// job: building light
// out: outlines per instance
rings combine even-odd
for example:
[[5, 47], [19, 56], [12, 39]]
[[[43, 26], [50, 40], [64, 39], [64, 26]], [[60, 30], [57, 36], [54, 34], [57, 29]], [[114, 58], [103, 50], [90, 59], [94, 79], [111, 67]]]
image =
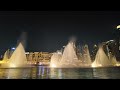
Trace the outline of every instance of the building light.
[[94, 46], [95, 47], [97, 47], [96, 43]]
[[25, 52], [25, 54], [31, 54], [29, 52]]
[[63, 46], [64, 49], [66, 46]]
[[118, 25], [117, 28], [118, 29], [120, 30], [120, 25]]
[[108, 40], [112, 42], [115, 40]]
[[15, 50], [14, 46], [13, 48], [12, 46], [12, 50]]

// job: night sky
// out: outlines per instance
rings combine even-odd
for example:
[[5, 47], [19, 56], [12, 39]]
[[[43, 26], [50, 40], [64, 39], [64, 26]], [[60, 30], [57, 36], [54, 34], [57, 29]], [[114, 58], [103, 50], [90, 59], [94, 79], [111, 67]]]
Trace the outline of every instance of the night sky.
[[53, 52], [61, 48], [68, 43], [69, 38], [72, 36], [76, 36], [77, 40], [77, 45], [78, 43], [82, 44], [86, 43], [87, 44], [91, 47], [95, 44], [106, 41], [112, 39], [114, 39], [114, 33], [117, 25], [120, 24], [120, 11], [0, 11], [0, 55], [4, 53], [7, 49], [12, 47], [16, 45], [17, 41], [20, 36], [22, 31], [28, 32], [27, 33], [28, 37], [27, 42], [27, 46], [26, 51], [44, 51]]

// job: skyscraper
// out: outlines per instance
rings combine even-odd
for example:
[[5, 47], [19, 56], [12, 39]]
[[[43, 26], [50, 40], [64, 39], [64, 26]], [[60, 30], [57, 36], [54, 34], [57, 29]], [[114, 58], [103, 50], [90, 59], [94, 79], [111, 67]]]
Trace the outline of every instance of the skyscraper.
[[115, 32], [115, 55], [118, 61], [119, 59], [120, 61], [119, 57], [120, 59], [120, 25], [118, 25]]

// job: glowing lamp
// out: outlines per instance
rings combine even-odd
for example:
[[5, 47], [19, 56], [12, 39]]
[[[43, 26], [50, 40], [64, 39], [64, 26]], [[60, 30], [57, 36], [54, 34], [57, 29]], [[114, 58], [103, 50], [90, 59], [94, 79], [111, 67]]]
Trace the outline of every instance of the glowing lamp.
[[13, 64], [10, 64], [10, 67], [17, 67]]
[[120, 29], [120, 25], [119, 26], [118, 24], [117, 29]]
[[14, 46], [12, 49], [13, 50], [15, 50]]
[[51, 67], [55, 68], [57, 66], [54, 64], [52, 64]]

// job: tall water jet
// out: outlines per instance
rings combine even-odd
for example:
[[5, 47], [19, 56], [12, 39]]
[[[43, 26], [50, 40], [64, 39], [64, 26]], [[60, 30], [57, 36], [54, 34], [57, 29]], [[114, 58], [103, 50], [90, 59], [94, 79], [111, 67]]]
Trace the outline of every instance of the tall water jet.
[[103, 47], [104, 46], [100, 45], [96, 55], [95, 60], [92, 64], [92, 67], [100, 67], [111, 66], [111, 63], [104, 51], [103, 48]]
[[3, 59], [0, 63], [2, 63], [3, 64], [8, 62], [9, 60], [10, 55], [9, 48], [4, 54]]
[[120, 66], [120, 62], [116, 60], [116, 59], [115, 55], [110, 54], [110, 60], [112, 65], [115, 66]]
[[3, 60], [5, 60], [9, 59], [9, 49], [4, 53]]
[[3, 58], [0, 62], [0, 65], [3, 64], [7, 63], [9, 61], [9, 57], [10, 53], [9, 54], [9, 49], [6, 51], [5, 52]]
[[10, 58], [9, 63], [9, 67], [25, 67], [26, 64], [27, 66], [27, 61], [24, 48], [22, 44], [20, 42], [16, 49], [13, 53], [11, 57]]
[[60, 52], [57, 52], [53, 53], [53, 54], [50, 61], [50, 67], [57, 67], [58, 66], [62, 56], [62, 53]]
[[11, 56], [8, 60], [8, 62], [5, 62], [1, 64], [1, 68], [11, 68], [22, 67], [26, 67], [27, 65], [27, 61], [24, 48], [22, 44], [20, 42], [19, 44], [15, 50], [12, 54]]
[[79, 47], [77, 49], [75, 45], [75, 40], [76, 39], [72, 38], [71, 39], [65, 47], [63, 53], [59, 54], [60, 53], [53, 53], [52, 57], [51, 58], [50, 67], [55, 67], [66, 68], [71, 67], [69, 68], [78, 67], [90, 67], [91, 65], [91, 60], [89, 51], [88, 46], [89, 45], [85, 45], [83, 49], [83, 50], [82, 54], [80, 50]]
[[86, 67], [86, 65], [89, 66], [91, 65], [91, 59], [88, 46], [87, 43], [83, 48], [83, 62]]
[[63, 67], [77, 67], [79, 65], [79, 61], [77, 55], [76, 56], [76, 52], [75, 48], [76, 50], [75, 43], [72, 41], [70, 41], [66, 47], [65, 45], [65, 49], [64, 49], [62, 57], [60, 61], [60, 66]]
[[82, 62], [83, 58], [82, 48], [83, 50], [82, 46], [78, 45], [76, 50], [77, 50], [78, 61], [79, 60], [81, 60]]
[[113, 56], [109, 59], [111, 59], [111, 62], [114, 67], [117, 63], [118, 65], [118, 61], [117, 61], [115, 56]]

